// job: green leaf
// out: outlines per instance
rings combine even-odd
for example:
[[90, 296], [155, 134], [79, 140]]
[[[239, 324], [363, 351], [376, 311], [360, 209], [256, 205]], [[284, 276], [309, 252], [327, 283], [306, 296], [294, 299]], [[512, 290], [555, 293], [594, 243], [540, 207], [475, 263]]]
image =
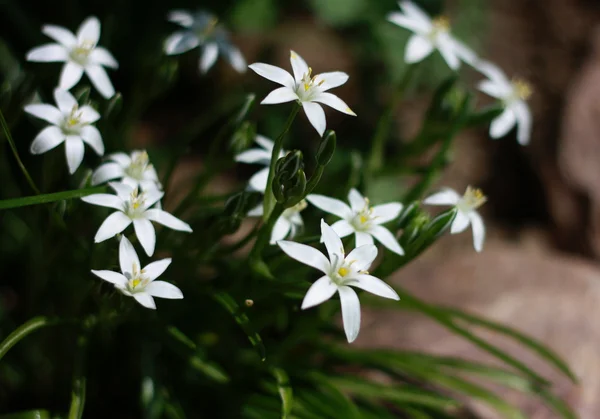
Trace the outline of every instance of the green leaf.
[[287, 374], [283, 369], [279, 368], [272, 368], [271, 371], [275, 378], [277, 382], [277, 388], [282, 402], [281, 417], [283, 419], [289, 419], [293, 406], [293, 393], [292, 388], [289, 382], [289, 378]]
[[363, 18], [370, 5], [367, 0], [310, 0], [310, 3], [316, 15], [329, 24], [336, 26], [348, 25], [360, 20]]
[[67, 323], [58, 319], [48, 319], [50, 318], [40, 316], [31, 319], [16, 329], [0, 343], [0, 361], [8, 351], [17, 343], [22, 339], [31, 333], [41, 328], [51, 326]]
[[41, 410], [35, 409], [37, 410], [31, 410], [0, 415], [0, 419], [50, 419], [51, 417], [49, 412], [45, 410]]
[[28, 197], [0, 200], [0, 210], [20, 207], [32, 205], [36, 205], [54, 202], [69, 199], [81, 198], [88, 195], [106, 192], [106, 186], [99, 186], [97, 187], [74, 190], [54, 193], [31, 196]]
[[236, 2], [231, 13], [231, 17], [232, 27], [242, 31], [263, 31], [274, 26], [277, 22], [278, 7], [273, 0], [241, 0]]

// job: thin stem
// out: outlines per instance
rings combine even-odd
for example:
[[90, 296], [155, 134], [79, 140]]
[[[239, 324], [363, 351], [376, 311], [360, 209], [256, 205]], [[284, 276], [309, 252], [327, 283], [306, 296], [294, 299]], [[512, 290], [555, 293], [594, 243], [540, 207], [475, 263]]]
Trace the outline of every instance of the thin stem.
[[3, 200], [0, 200], [0, 210], [47, 203], [64, 200], [78, 198], [97, 193], [103, 193], [106, 189], [105, 185], [97, 187], [60, 192], [19, 198]]
[[88, 331], [86, 330], [78, 337], [75, 357], [74, 372], [72, 384], [71, 399], [71, 403], [68, 415], [68, 419], [80, 419], [82, 416], [85, 404], [86, 394], [86, 381], [87, 381], [84, 370], [85, 368], [86, 355], [88, 344]]
[[275, 205], [275, 198], [272, 191], [272, 184], [273, 182], [276, 163], [283, 147], [283, 141], [295, 118], [300, 109], [300, 104], [295, 103], [286, 123], [283, 130], [276, 139], [274, 145], [271, 156], [270, 165], [266, 188], [264, 196], [263, 207], [263, 220], [268, 220]]
[[1, 110], [0, 111], [0, 123], [4, 132], [4, 134], [8, 141], [12, 151], [18, 164], [26, 179], [34, 193], [39, 195], [41, 193], [40, 191], [31, 177], [20, 158], [11, 134], [7, 123], [5, 119]]
[[57, 319], [50, 319], [46, 317], [36, 317], [31, 319], [23, 324], [14, 331], [0, 343], [0, 359], [17, 343], [24, 338], [33, 332], [41, 328], [48, 326], [52, 326], [60, 324], [67, 323], [66, 321]]

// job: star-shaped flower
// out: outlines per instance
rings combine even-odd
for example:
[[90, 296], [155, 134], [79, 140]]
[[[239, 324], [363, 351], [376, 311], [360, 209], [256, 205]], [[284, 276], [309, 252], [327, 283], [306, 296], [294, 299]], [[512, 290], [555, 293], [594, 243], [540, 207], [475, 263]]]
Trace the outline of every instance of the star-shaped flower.
[[387, 18], [390, 22], [407, 29], [414, 33], [407, 43], [405, 51], [405, 61], [408, 63], [415, 63], [421, 61], [432, 53], [436, 49], [438, 50], [450, 68], [456, 71], [460, 66], [461, 60], [470, 64], [476, 60], [476, 54], [465, 45], [453, 37], [450, 32], [450, 23], [447, 17], [442, 16], [432, 19], [416, 5], [410, 1], [400, 1], [399, 5], [402, 11], [389, 13]]
[[[307, 206], [306, 200], [302, 200], [297, 204], [284, 210], [282, 214], [275, 223], [271, 233], [270, 244], [272, 245], [281, 240], [285, 239], [286, 237], [293, 238], [297, 235], [298, 230], [302, 228], [304, 224], [300, 212], [304, 210]], [[261, 204], [248, 212], [248, 216], [263, 216], [263, 205]]]
[[342, 201], [322, 195], [311, 194], [306, 198], [310, 203], [324, 211], [343, 218], [332, 225], [333, 230], [342, 238], [354, 233], [356, 241], [356, 247], [374, 243], [374, 237], [391, 251], [400, 255], [405, 253], [392, 233], [382, 225], [398, 217], [403, 207], [402, 203], [394, 202], [371, 207], [370, 201], [353, 188], [348, 195], [349, 206]]
[[118, 63], [108, 50], [97, 46], [100, 36], [101, 25], [98, 19], [92, 16], [87, 18], [80, 26], [76, 35], [64, 27], [52, 25], [44, 25], [41, 32], [58, 42], [41, 46], [29, 51], [26, 57], [28, 61], [41, 62], [66, 62], [62, 70], [58, 88], [69, 90], [79, 82], [84, 71], [94, 86], [104, 98], [112, 97], [115, 91], [109, 78], [103, 66], [118, 69]]
[[323, 73], [312, 76], [312, 70], [300, 56], [292, 50], [290, 59], [293, 71], [293, 76], [284, 69], [269, 64], [255, 63], [248, 66], [259, 75], [284, 86], [273, 90], [260, 104], [275, 104], [296, 101], [302, 106], [307, 117], [321, 137], [326, 129], [326, 122], [324, 110], [318, 103], [327, 105], [345, 114], [356, 116], [346, 103], [336, 96], [326, 91], [342, 85], [350, 78], [346, 73], [338, 71]]
[[84, 141], [101, 157], [104, 152], [104, 146], [101, 135], [97, 128], [91, 125], [101, 117], [92, 107], [85, 105], [80, 108], [75, 98], [67, 90], [55, 89], [54, 96], [58, 108], [48, 104], [32, 104], [25, 106], [24, 110], [28, 113], [52, 124], [41, 131], [36, 137], [30, 147], [31, 154], [42, 154], [56, 147], [64, 142], [67, 162], [70, 174], [73, 174], [80, 165], [84, 156]]
[[218, 24], [218, 19], [214, 16], [204, 11], [199, 11], [193, 14], [183, 10], [174, 10], [168, 13], [167, 19], [172, 22], [178, 24], [184, 28], [184, 30], [178, 31], [168, 37], [165, 43], [165, 52], [169, 55], [174, 55], [184, 53], [201, 45], [203, 49], [199, 65], [202, 73], [206, 73], [215, 63], [219, 52], [230, 63], [235, 70], [241, 73], [246, 72], [246, 63], [239, 49], [232, 44], [230, 40], [227, 32], [223, 26]]
[[124, 236], [120, 239], [119, 256], [120, 266], [122, 274], [117, 272], [106, 270], [92, 270], [91, 272], [102, 279], [113, 284], [124, 295], [133, 297], [139, 303], [146, 308], [157, 309], [153, 297], [172, 299], [183, 299], [183, 294], [179, 288], [165, 281], [155, 281], [167, 268], [171, 262], [170, 258], [164, 259], [150, 263], [142, 269], [140, 263], [137, 253], [129, 240]]
[[[247, 150], [235, 156], [235, 161], [252, 164], [253, 163], [265, 165], [266, 167], [257, 172], [250, 178], [249, 183], [250, 187], [254, 190], [264, 193], [267, 185], [271, 156], [274, 145], [273, 141], [261, 135], [256, 135], [255, 142], [261, 147]], [[282, 150], [279, 155], [279, 158], [284, 157], [288, 151]]]
[[156, 238], [155, 231], [151, 221], [153, 221], [175, 230], [187, 232], [192, 232], [191, 226], [159, 208], [150, 208], [162, 198], [164, 193], [156, 189], [141, 192], [124, 183], [110, 182], [109, 184], [115, 191], [117, 195], [105, 194], [93, 194], [80, 198], [85, 202], [118, 210], [105, 219], [97, 232], [94, 239], [96, 243], [104, 241], [124, 231], [132, 222], [137, 238], [149, 257], [154, 253]]
[[94, 172], [92, 176], [92, 184], [97, 185], [108, 181], [117, 179], [121, 182], [134, 188], [140, 188], [144, 191], [148, 191], [152, 189], [162, 189], [155, 168], [150, 164], [148, 155], [146, 151], [137, 150], [132, 152], [130, 156], [124, 153], [115, 153], [111, 154], [106, 157], [107, 161], [98, 167]]
[[353, 342], [359, 334], [361, 316], [359, 299], [356, 293], [351, 287], [359, 288], [379, 296], [395, 300], [400, 299], [396, 292], [385, 282], [369, 274], [368, 270], [377, 255], [377, 247], [371, 244], [358, 247], [353, 250], [346, 256], [341, 240], [334, 230], [322, 220], [321, 225], [322, 237], [328, 252], [329, 258], [319, 251], [307, 245], [286, 241], [279, 241], [278, 245], [289, 256], [298, 261], [321, 271], [324, 275], [312, 284], [302, 302], [301, 308], [306, 309], [320, 304], [329, 299], [338, 291], [340, 298], [344, 328], [348, 342]]
[[480, 189], [475, 189], [468, 186], [463, 197], [456, 192], [448, 187], [441, 190], [441, 191], [430, 196], [423, 201], [424, 204], [433, 205], [445, 205], [454, 206], [457, 210], [456, 216], [451, 226], [451, 234], [457, 234], [463, 232], [471, 225], [473, 234], [474, 247], [477, 252], [482, 252], [483, 244], [485, 237], [485, 227], [482, 219], [476, 210], [485, 203], [487, 199]]
[[482, 61], [473, 66], [489, 79], [481, 81], [478, 85], [478, 89], [488, 95], [500, 100], [504, 108], [504, 112], [492, 121], [490, 128], [490, 136], [493, 138], [500, 138], [504, 136], [516, 125], [518, 126], [517, 135], [518, 142], [522, 145], [527, 145], [530, 139], [532, 126], [532, 117], [530, 109], [527, 102], [532, 93], [532, 88], [528, 83], [520, 79], [509, 80], [500, 68], [490, 62]]

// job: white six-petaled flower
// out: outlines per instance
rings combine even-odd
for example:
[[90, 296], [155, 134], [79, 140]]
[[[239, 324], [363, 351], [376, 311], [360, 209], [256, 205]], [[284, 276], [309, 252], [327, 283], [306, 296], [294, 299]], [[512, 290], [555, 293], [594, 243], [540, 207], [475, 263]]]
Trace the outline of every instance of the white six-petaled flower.
[[390, 231], [381, 225], [398, 217], [403, 207], [401, 203], [394, 202], [371, 207], [370, 201], [353, 188], [348, 195], [349, 206], [342, 201], [322, 195], [312, 194], [306, 198], [311, 204], [324, 211], [342, 218], [332, 225], [333, 230], [342, 238], [354, 233], [356, 241], [356, 247], [374, 243], [373, 237], [380, 242], [387, 248], [397, 254], [404, 255], [403, 250], [394, 236]]
[[[277, 220], [274, 225], [271, 233], [270, 244], [273, 245], [287, 237], [290, 238], [294, 238], [298, 232], [303, 226], [303, 220], [300, 214], [307, 206], [306, 200], [302, 200], [297, 204], [284, 210], [282, 214]], [[262, 203], [247, 213], [248, 216], [263, 216], [263, 206]]]
[[148, 155], [146, 151], [136, 150], [129, 155], [121, 152], [111, 154], [106, 157], [107, 161], [101, 165], [93, 172], [92, 179], [92, 184], [97, 185], [112, 180], [117, 180], [134, 188], [140, 188], [144, 191], [155, 189], [162, 189], [157, 173], [153, 165], [150, 164]]
[[97, 128], [91, 125], [100, 118], [99, 113], [90, 106], [86, 105], [80, 108], [76, 100], [67, 90], [55, 89], [54, 96], [58, 108], [48, 104], [32, 104], [25, 106], [24, 110], [28, 113], [52, 124], [41, 131], [32, 142], [30, 149], [32, 154], [42, 154], [56, 147], [64, 142], [69, 173], [73, 174], [80, 165], [84, 156], [84, 141], [101, 157], [104, 153], [104, 146], [101, 135]]
[[400, 1], [399, 5], [402, 11], [389, 13], [387, 19], [391, 22], [411, 31], [415, 34], [409, 39], [405, 49], [405, 61], [408, 63], [415, 63], [421, 61], [437, 49], [451, 69], [456, 70], [460, 67], [461, 61], [471, 64], [475, 61], [476, 57], [475, 53], [462, 43], [453, 37], [450, 32], [450, 23], [448, 18], [443, 16], [432, 19], [416, 5], [410, 1]]
[[174, 55], [184, 53], [199, 46], [203, 48], [199, 66], [202, 73], [206, 73], [215, 63], [218, 55], [222, 54], [235, 70], [241, 73], [246, 72], [246, 63], [239, 49], [232, 44], [230, 40], [227, 32], [222, 25], [219, 25], [216, 17], [206, 12], [202, 11], [192, 14], [187, 11], [181, 10], [174, 10], [168, 13], [167, 19], [172, 22], [178, 24], [184, 28], [184, 30], [178, 31], [168, 37], [165, 43], [165, 52], [169, 55]]
[[109, 77], [103, 67], [118, 68], [118, 63], [108, 50], [97, 46], [100, 36], [101, 25], [98, 19], [92, 16], [87, 18], [80, 26], [76, 35], [64, 27], [52, 25], [44, 25], [41, 32], [58, 42], [41, 46], [29, 51], [26, 57], [28, 61], [41, 62], [66, 62], [61, 73], [58, 87], [68, 90], [77, 84], [85, 72], [96, 89], [106, 98], [112, 97], [115, 92]]
[[269, 64], [255, 63], [248, 66], [259, 75], [283, 86], [274, 90], [262, 100], [261, 104], [275, 104], [296, 101], [302, 106], [307, 117], [320, 136], [324, 134], [326, 127], [326, 120], [324, 110], [318, 103], [327, 105], [345, 114], [356, 116], [346, 103], [336, 96], [326, 91], [342, 85], [350, 78], [346, 73], [338, 71], [322, 73], [312, 76], [312, 70], [300, 56], [291, 50], [290, 59], [293, 71], [293, 76], [284, 69]]
[[164, 259], [150, 263], [142, 269], [140, 263], [138, 256], [129, 240], [124, 236], [120, 239], [119, 252], [119, 258], [121, 273], [107, 270], [92, 270], [91, 272], [102, 279], [112, 284], [124, 295], [133, 297], [139, 303], [146, 308], [157, 309], [153, 297], [157, 297], [169, 299], [183, 299], [183, 294], [179, 288], [165, 281], [155, 281], [167, 268], [171, 262], [170, 258]]
[[[235, 156], [235, 161], [252, 164], [252, 163], [265, 165], [266, 167], [257, 172], [250, 178], [249, 183], [250, 187], [254, 190], [264, 193], [267, 183], [272, 152], [274, 145], [273, 141], [261, 135], [256, 135], [255, 142], [261, 147], [247, 150]], [[282, 150], [279, 155], [278, 158], [284, 157], [288, 151]]]
[[490, 136], [493, 138], [500, 138], [504, 136], [516, 125], [518, 126], [517, 133], [517, 140], [522, 145], [527, 145], [530, 139], [532, 124], [532, 117], [530, 109], [527, 102], [532, 93], [532, 88], [528, 83], [520, 79], [509, 80], [500, 68], [490, 62], [484, 61], [480, 61], [474, 67], [488, 78], [478, 83], [478, 89], [484, 93], [500, 100], [504, 108], [504, 112], [492, 121], [490, 128]]
[[302, 302], [301, 308], [306, 309], [320, 304], [329, 299], [338, 291], [340, 298], [344, 328], [348, 342], [353, 342], [359, 334], [361, 314], [359, 300], [356, 293], [351, 287], [359, 288], [379, 296], [395, 300], [400, 299], [396, 292], [385, 282], [369, 274], [368, 270], [378, 253], [376, 246], [369, 244], [355, 248], [346, 256], [341, 240], [334, 230], [322, 220], [321, 225], [322, 237], [328, 252], [329, 258], [316, 249], [306, 245], [287, 241], [279, 241], [278, 245], [289, 256], [298, 261], [321, 271], [324, 275], [312, 284]]
[[107, 194], [93, 194], [80, 198], [85, 202], [118, 210], [105, 219], [97, 232], [94, 239], [97, 244], [120, 233], [133, 223], [136, 236], [149, 257], [154, 253], [156, 238], [155, 231], [151, 221], [153, 221], [175, 230], [187, 232], [192, 232], [191, 226], [159, 208], [150, 208], [161, 199], [164, 193], [156, 189], [140, 192], [128, 185], [116, 182], [108, 183], [115, 191], [117, 195]]
[[474, 247], [477, 252], [482, 252], [485, 236], [485, 227], [482, 219], [476, 210], [485, 203], [487, 199], [480, 189], [475, 189], [468, 186], [465, 193], [462, 197], [456, 192], [449, 188], [445, 188], [439, 192], [427, 197], [422, 203], [432, 205], [445, 205], [454, 206], [458, 212], [451, 226], [451, 234], [461, 233], [471, 225], [473, 236]]

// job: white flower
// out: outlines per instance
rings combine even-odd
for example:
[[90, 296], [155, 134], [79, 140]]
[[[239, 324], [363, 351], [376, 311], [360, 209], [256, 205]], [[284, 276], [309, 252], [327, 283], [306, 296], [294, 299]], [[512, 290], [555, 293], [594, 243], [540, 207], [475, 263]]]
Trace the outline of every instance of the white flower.
[[476, 59], [475, 53], [462, 43], [454, 38], [450, 32], [450, 24], [449, 19], [443, 16], [432, 19], [416, 5], [410, 1], [400, 1], [399, 4], [402, 12], [393, 12], [387, 15], [387, 19], [391, 22], [411, 31], [415, 34], [409, 39], [405, 49], [405, 61], [408, 63], [415, 63], [421, 61], [432, 53], [436, 49], [438, 50], [450, 68], [456, 71], [460, 66], [461, 60], [467, 63], [472, 64]]
[[108, 183], [115, 191], [117, 195], [105, 194], [93, 194], [80, 198], [85, 202], [96, 205], [117, 209], [118, 211], [110, 215], [102, 224], [96, 234], [94, 240], [98, 243], [108, 239], [123, 231], [133, 222], [136, 237], [149, 257], [154, 253], [156, 236], [151, 220], [174, 230], [192, 232], [191, 226], [159, 208], [150, 208], [161, 199], [164, 193], [156, 189], [140, 192], [127, 184], [112, 182]]
[[97, 185], [108, 181], [117, 179], [121, 182], [134, 188], [140, 188], [144, 191], [148, 191], [152, 189], [162, 189], [155, 168], [150, 164], [147, 152], [137, 150], [132, 152], [130, 156], [124, 153], [115, 153], [111, 154], [106, 157], [108, 161], [98, 167], [94, 172], [92, 176], [92, 184]]
[[261, 63], [255, 63], [248, 66], [259, 75], [283, 86], [274, 90], [262, 100], [261, 104], [275, 104], [296, 101], [302, 106], [310, 122], [321, 137], [326, 129], [326, 122], [324, 110], [318, 103], [322, 103], [348, 115], [357, 116], [346, 103], [336, 96], [326, 91], [342, 85], [350, 78], [346, 73], [338, 71], [323, 73], [312, 76], [312, 70], [300, 56], [292, 50], [290, 59], [293, 71], [293, 75], [281, 68], [272, 65]]
[[118, 63], [108, 50], [97, 46], [100, 36], [100, 21], [94, 16], [87, 18], [80, 26], [76, 35], [64, 27], [52, 25], [44, 25], [41, 32], [58, 42], [41, 46], [29, 51], [26, 57], [28, 61], [41, 62], [66, 62], [62, 70], [58, 87], [68, 90], [77, 84], [85, 71], [95, 88], [106, 98], [112, 97], [115, 92], [110, 80], [103, 66], [118, 69]]
[[218, 25], [218, 19], [214, 16], [206, 12], [202, 11], [192, 14], [183, 10], [172, 10], [167, 16], [168, 20], [181, 26], [186, 29], [176, 32], [168, 37], [165, 43], [165, 52], [169, 55], [174, 55], [184, 53], [199, 46], [203, 46], [203, 50], [199, 64], [201, 72], [205, 73], [213, 66], [216, 61], [218, 55], [220, 52], [236, 71], [242, 73], [246, 71], [246, 63], [244, 58], [238, 48], [233, 45], [230, 40], [227, 32], [222, 25]]
[[396, 254], [403, 255], [403, 250], [394, 236], [390, 231], [381, 225], [398, 217], [403, 207], [401, 203], [396, 202], [379, 205], [371, 207], [368, 198], [363, 197], [354, 187], [348, 194], [349, 205], [339, 200], [321, 195], [311, 194], [306, 198], [310, 203], [324, 211], [343, 218], [332, 225], [333, 230], [342, 238], [354, 233], [356, 241], [356, 247], [374, 243], [373, 237], [380, 242], [387, 248]]
[[[258, 148], [247, 150], [235, 156], [235, 161], [246, 163], [253, 163], [265, 165], [266, 167], [262, 169], [251, 177], [249, 181], [250, 187], [254, 190], [264, 193], [266, 189], [272, 152], [274, 145], [273, 141], [261, 135], [256, 135], [255, 141], [260, 147]], [[278, 158], [284, 157], [288, 152], [282, 149]]]
[[[272, 245], [281, 240], [287, 237], [292, 238], [297, 234], [298, 230], [303, 227], [303, 220], [300, 214], [307, 206], [306, 200], [302, 200], [297, 204], [284, 210], [282, 214], [275, 223], [271, 233], [270, 244]], [[263, 216], [263, 206], [262, 203], [248, 212], [248, 216]]]
[[30, 149], [32, 154], [42, 154], [56, 147], [64, 142], [69, 173], [73, 174], [80, 165], [84, 156], [84, 141], [101, 157], [104, 153], [104, 146], [101, 135], [97, 128], [91, 125], [101, 117], [92, 107], [85, 105], [80, 108], [75, 98], [67, 90], [55, 89], [54, 96], [58, 108], [48, 104], [32, 104], [25, 106], [24, 110], [28, 113], [52, 124], [41, 131], [32, 142]]
[[454, 206], [457, 210], [456, 216], [451, 226], [451, 234], [461, 233], [471, 225], [473, 234], [474, 247], [477, 252], [482, 252], [483, 244], [485, 237], [485, 228], [481, 217], [476, 210], [485, 203], [487, 199], [480, 189], [474, 189], [469, 186], [462, 197], [456, 192], [449, 188], [445, 188], [439, 192], [430, 196], [423, 201], [424, 204], [433, 205], [445, 205]]
[[490, 136], [493, 138], [499, 138], [504, 136], [516, 125], [518, 125], [517, 136], [518, 142], [522, 145], [528, 144], [530, 139], [532, 126], [532, 117], [530, 109], [526, 101], [532, 95], [532, 88], [528, 83], [520, 79], [509, 80], [500, 68], [489, 62], [482, 61], [473, 66], [478, 70], [485, 75], [488, 79], [481, 81], [478, 85], [479, 90], [501, 101], [504, 108], [504, 112], [492, 121], [490, 128]]
[[349, 343], [353, 342], [359, 334], [361, 316], [359, 299], [356, 293], [351, 287], [356, 287], [385, 298], [396, 300], [400, 299], [396, 292], [385, 282], [369, 274], [368, 270], [377, 255], [377, 247], [371, 244], [358, 247], [345, 256], [341, 240], [332, 228], [321, 219], [322, 238], [328, 251], [329, 258], [319, 251], [309, 246], [289, 241], [279, 241], [278, 244], [285, 253], [296, 260], [321, 271], [324, 275], [312, 284], [302, 302], [301, 308], [306, 309], [317, 305], [331, 298], [337, 290], [340, 298], [344, 328]]
[[157, 297], [169, 299], [183, 299], [183, 294], [179, 288], [165, 281], [155, 281], [167, 268], [171, 262], [170, 258], [160, 260], [149, 264], [141, 270], [140, 262], [133, 246], [125, 236], [120, 239], [119, 254], [120, 269], [122, 273], [106, 270], [92, 270], [91, 272], [104, 280], [113, 284], [122, 293], [127, 296], [131, 296], [144, 307], [156, 310], [156, 306], [153, 297]]

